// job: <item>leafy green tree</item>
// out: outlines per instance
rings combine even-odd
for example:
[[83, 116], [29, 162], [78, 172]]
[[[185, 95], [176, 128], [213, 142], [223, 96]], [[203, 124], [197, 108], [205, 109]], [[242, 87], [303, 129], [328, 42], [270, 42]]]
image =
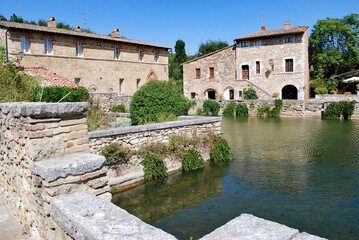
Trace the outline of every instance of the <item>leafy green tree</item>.
[[39, 19], [38, 21], [38, 25], [41, 26], [47, 26], [47, 21], [43, 19]]
[[220, 40], [215, 41], [213, 40], [208, 40], [204, 43], [201, 43], [199, 47], [198, 54], [198, 56], [202, 56], [209, 53], [213, 52], [228, 46], [228, 43]]
[[358, 69], [359, 65], [359, 14], [352, 14], [340, 19], [332, 18], [328, 18], [324, 20], [318, 20], [314, 26], [309, 41], [310, 64], [313, 66], [311, 73], [312, 79], [322, 80], [323, 78], [328, 79], [333, 75], [337, 75], [347, 71]]
[[13, 16], [11, 16], [9, 21], [12, 22], [25, 23], [24, 19], [22, 17], [18, 17], [14, 12], [12, 15]]
[[187, 61], [187, 56], [185, 50], [185, 42], [182, 40], [178, 40], [176, 41], [175, 50], [175, 54], [169, 54], [169, 61], [170, 65], [169, 70], [169, 74], [170, 78], [175, 78], [173, 79], [177, 80], [183, 79], [183, 68], [180, 64], [186, 61]]
[[1, 13], [0, 16], [0, 21], [7, 21], [7, 20]]

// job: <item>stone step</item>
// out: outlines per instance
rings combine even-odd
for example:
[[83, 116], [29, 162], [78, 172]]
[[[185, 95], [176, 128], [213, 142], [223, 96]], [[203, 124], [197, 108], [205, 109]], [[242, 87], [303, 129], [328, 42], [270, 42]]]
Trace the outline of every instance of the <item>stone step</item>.
[[34, 165], [34, 172], [42, 178], [48, 182], [52, 182], [61, 177], [66, 177], [70, 175], [79, 175], [95, 171], [103, 167], [106, 160], [104, 156], [88, 153], [78, 153], [74, 154], [68, 155], [62, 157], [46, 159], [47, 160], [36, 161]]

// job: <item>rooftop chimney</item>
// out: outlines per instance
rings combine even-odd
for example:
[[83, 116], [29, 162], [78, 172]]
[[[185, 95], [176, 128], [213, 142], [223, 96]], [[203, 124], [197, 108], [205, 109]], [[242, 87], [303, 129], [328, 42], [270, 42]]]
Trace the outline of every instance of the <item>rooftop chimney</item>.
[[290, 27], [290, 21], [285, 21], [284, 28], [285, 29], [289, 29]]
[[74, 29], [74, 31], [78, 31], [81, 32], [82, 31], [79, 25], [77, 25]]
[[111, 34], [111, 37], [118, 38], [120, 38], [120, 32], [118, 28], [114, 28]]
[[53, 16], [48, 20], [47, 25], [47, 27], [52, 28], [56, 28], [56, 20]]

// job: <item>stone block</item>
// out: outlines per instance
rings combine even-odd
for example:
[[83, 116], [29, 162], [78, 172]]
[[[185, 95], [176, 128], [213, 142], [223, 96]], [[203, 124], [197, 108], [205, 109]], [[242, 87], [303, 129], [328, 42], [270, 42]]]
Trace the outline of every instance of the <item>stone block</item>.
[[87, 153], [79, 153], [57, 158], [53, 158], [45, 160], [35, 162], [34, 167], [34, 172], [47, 182], [51, 182], [61, 177], [66, 177], [70, 175], [79, 175], [95, 171], [101, 168], [105, 162], [105, 157], [98, 155]]
[[108, 185], [100, 189], [95, 190], [91, 189], [88, 190], [89, 192], [95, 195], [99, 195], [110, 191], [111, 190], [110, 185], [109, 187]]
[[44, 180], [42, 181], [42, 185], [45, 187], [54, 187], [56, 186], [68, 184], [81, 182], [81, 176], [69, 176], [65, 178], [60, 178], [50, 183]]
[[89, 141], [88, 137], [85, 138], [77, 139], [76, 143], [77, 145], [81, 145], [89, 143]]
[[54, 220], [61, 229], [75, 239], [101, 240], [110, 239], [154, 239], [158, 240], [165, 239], [167, 240], [176, 239], [175, 237], [142, 221], [133, 215], [111, 203], [88, 192], [79, 192], [71, 194], [64, 194], [55, 199], [52, 204], [51, 215]]
[[100, 169], [100, 170], [85, 174], [79, 178], [83, 181], [93, 178], [106, 174], [108, 170], [105, 166], [104, 168]]
[[107, 177], [103, 177], [101, 178], [97, 178], [89, 181], [88, 184], [91, 187], [95, 189], [101, 188], [101, 187], [105, 186], [108, 182], [108, 181]]
[[24, 125], [24, 128], [28, 131], [33, 131], [44, 130], [46, 128], [45, 124], [39, 123], [40, 124], [30, 125]]
[[309, 234], [305, 232], [303, 232], [298, 234], [293, 238], [290, 240], [325, 240], [327, 239], [323, 238], [313, 235]]
[[84, 124], [86, 125], [86, 117], [85, 117], [78, 119], [74, 119], [64, 120], [60, 122], [60, 126], [64, 127], [65, 126], [69, 126], [73, 125]]
[[45, 130], [41, 131], [29, 132], [28, 135], [30, 139], [34, 139], [38, 138], [49, 137], [53, 136], [53, 134], [51, 130]]
[[88, 145], [79, 145], [81, 146], [76, 146], [66, 149], [66, 153], [69, 154], [75, 153], [86, 152], [88, 151]]

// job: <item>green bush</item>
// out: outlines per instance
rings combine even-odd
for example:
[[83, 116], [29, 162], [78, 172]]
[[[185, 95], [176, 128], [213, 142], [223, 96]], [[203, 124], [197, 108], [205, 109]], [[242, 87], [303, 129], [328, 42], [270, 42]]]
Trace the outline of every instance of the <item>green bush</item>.
[[236, 104], [233, 102], [232, 102], [228, 104], [223, 111], [223, 115], [226, 116], [233, 116], [236, 108]]
[[333, 119], [340, 119], [341, 115], [343, 115], [343, 118], [346, 119], [350, 119], [353, 113], [354, 113], [355, 105], [355, 101], [350, 101], [352, 102], [346, 101], [340, 101], [339, 103], [335, 102], [330, 103], [327, 107], [324, 112], [323, 119], [328, 119], [326, 120]]
[[160, 157], [160, 156], [155, 153], [148, 153], [145, 158], [141, 163], [144, 167], [143, 170], [145, 175], [144, 176], [145, 180], [149, 180], [155, 178], [160, 178], [164, 177], [168, 175], [166, 166], [165, 165], [163, 161]]
[[218, 135], [214, 137], [211, 147], [210, 152], [210, 159], [216, 163], [225, 162], [230, 161], [232, 157], [232, 153], [228, 143], [225, 139], [220, 136], [222, 135]]
[[200, 152], [199, 152], [194, 149], [188, 149], [190, 150], [186, 151], [182, 157], [182, 170], [185, 171], [191, 171], [195, 170], [199, 168], [203, 168], [204, 166], [204, 160]]
[[317, 86], [319, 87], [315, 88], [315, 93], [318, 94], [328, 94], [328, 90], [327, 87], [323, 86]]
[[100, 154], [104, 156], [105, 156], [107, 165], [111, 165], [118, 164], [127, 163], [130, 157], [131, 157], [131, 153], [130, 149], [126, 148], [121, 145], [117, 143], [112, 143], [102, 148], [102, 149]]
[[199, 115], [203, 115], [203, 111], [202, 108], [198, 108], [196, 111], [196, 115], [199, 116]]
[[236, 116], [248, 116], [249, 111], [247, 106], [244, 104], [238, 104], [236, 107]]
[[[44, 88], [41, 100], [43, 102], [57, 102], [63, 98], [64, 96], [65, 98], [60, 102], [86, 102], [89, 98], [89, 94], [88, 90], [84, 87], [81, 86], [77, 88], [79, 89], [74, 89], [66, 87], [46, 87]], [[33, 92], [32, 95], [32, 99], [34, 102], [38, 102], [40, 100], [42, 89], [41, 87], [37, 87]], [[72, 92], [68, 95], [66, 95], [70, 92]]]
[[114, 112], [124, 113], [126, 112], [126, 108], [123, 104], [119, 104], [119, 105], [112, 107], [111, 111]]
[[258, 97], [255, 89], [251, 88], [246, 89], [246, 87], [243, 91], [244, 98], [247, 99], [258, 99]]
[[130, 107], [130, 113], [132, 124], [136, 125], [139, 124], [144, 124], [150, 122], [158, 122], [158, 117], [160, 113], [172, 114], [176, 116], [182, 115], [186, 115], [189, 108], [189, 104], [187, 99], [179, 92], [175, 89], [173, 85], [167, 82], [154, 80], [142, 86], [134, 95], [131, 102]]
[[218, 102], [209, 100], [205, 100], [207, 101], [204, 101], [203, 106], [203, 110], [205, 114], [205, 115], [210, 116], [208, 115], [214, 116], [218, 116], [218, 113], [220, 109], [220, 104]]
[[355, 106], [355, 102], [354, 100], [350, 102], [348, 101], [340, 101], [339, 103], [342, 113], [344, 119], [350, 119], [354, 112]]
[[270, 105], [266, 103], [261, 107], [259, 107], [257, 108], [258, 116], [262, 117], [265, 115], [268, 117], [278, 117], [280, 116], [280, 112], [283, 106], [283, 103], [281, 99], [276, 99], [274, 102], [274, 108], [272, 109]]

